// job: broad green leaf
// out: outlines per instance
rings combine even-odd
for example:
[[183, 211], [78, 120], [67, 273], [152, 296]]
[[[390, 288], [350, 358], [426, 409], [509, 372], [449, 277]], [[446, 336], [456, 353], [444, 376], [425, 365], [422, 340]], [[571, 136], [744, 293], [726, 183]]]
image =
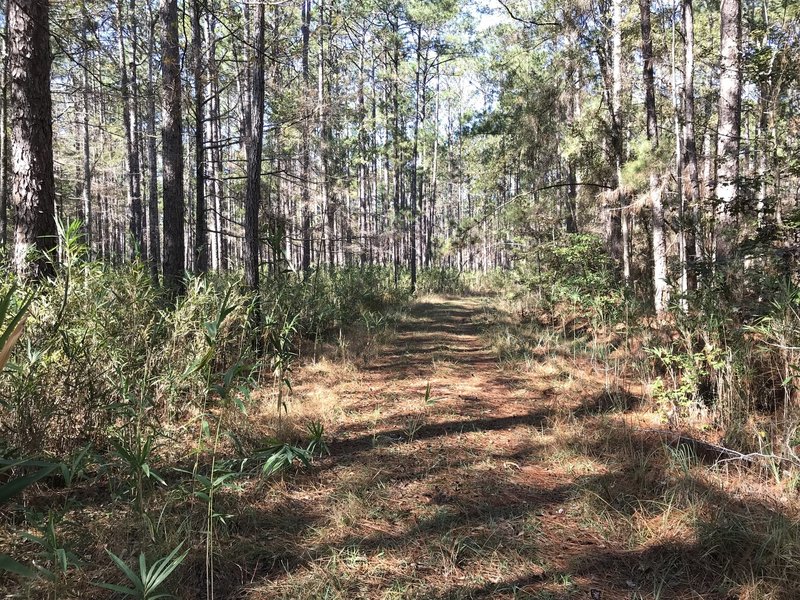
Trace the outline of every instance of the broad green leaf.
[[13, 479], [0, 487], [0, 507], [29, 486], [46, 477], [56, 469], [57, 465], [54, 464], [41, 469], [35, 473]]
[[20, 563], [6, 555], [0, 555], [0, 571], [4, 571], [25, 577], [31, 578], [37, 576], [37, 571]]

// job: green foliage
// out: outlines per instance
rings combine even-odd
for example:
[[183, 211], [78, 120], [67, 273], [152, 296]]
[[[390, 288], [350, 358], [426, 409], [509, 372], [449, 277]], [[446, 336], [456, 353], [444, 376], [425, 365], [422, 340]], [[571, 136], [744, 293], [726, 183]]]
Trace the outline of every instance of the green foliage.
[[114, 563], [126, 577], [133, 587], [127, 587], [120, 585], [102, 582], [95, 585], [138, 600], [153, 600], [172, 597], [171, 594], [159, 591], [169, 577], [180, 565], [188, 554], [188, 550], [180, 553], [184, 544], [180, 544], [166, 556], [155, 561], [152, 565], [148, 567], [145, 552], [140, 553], [138, 561], [138, 572], [134, 571], [120, 558], [109, 550], [106, 551]]
[[116, 455], [121, 461], [129, 482], [130, 490], [134, 497], [141, 500], [144, 482], [152, 480], [166, 486], [165, 480], [150, 466], [153, 456], [155, 437], [151, 434], [146, 437], [135, 436], [130, 441], [117, 437], [111, 437], [110, 443]]
[[317, 454], [321, 456], [324, 455], [330, 455], [330, 450], [324, 438], [324, 425], [318, 421], [312, 421], [307, 424], [306, 428], [309, 435], [309, 441], [306, 450], [307, 454], [311, 456]]
[[14, 345], [22, 334], [24, 325], [25, 316], [30, 305], [33, 300], [33, 294], [31, 293], [15, 306], [17, 285], [13, 284], [0, 298], [0, 372], [4, 369]]
[[[42, 283], [34, 300], [29, 290], [22, 296], [9, 286], [2, 296], [4, 309], [3, 336], [20, 323], [27, 307], [30, 311], [26, 330], [0, 379], [0, 435], [28, 452], [50, 451], [61, 453], [91, 441], [101, 451], [111, 445], [108, 433], [119, 418], [131, 425], [140, 420], [136, 415], [146, 415], [140, 430], [152, 429], [193, 407], [201, 406], [209, 394], [222, 402], [232, 401], [243, 410], [250, 381], [258, 375], [259, 363], [252, 351], [254, 333], [247, 327], [250, 298], [238, 291], [235, 280], [213, 277], [190, 280], [186, 295], [171, 307], [152, 285], [146, 267], [136, 264], [112, 269], [101, 264], [74, 259], [55, 279]], [[270, 307], [264, 337], [269, 341], [266, 361], [284, 386], [290, 386], [289, 373], [303, 342], [331, 336], [342, 327], [362, 320], [364, 314], [404, 302], [407, 293], [396, 290], [389, 271], [379, 269], [347, 269], [333, 273], [317, 271], [305, 279], [288, 276], [265, 283], [264, 303]], [[82, 250], [70, 241], [71, 252], [80, 257]]]
[[[21, 493], [24, 489], [45, 478], [57, 469], [58, 465], [53, 463], [24, 459], [14, 460], [4, 459], [0, 461], [0, 477], [4, 478], [4, 483], [0, 487], [0, 508], [2, 506]], [[31, 468], [38, 469], [32, 473], [15, 477], [5, 481], [5, 474], [9, 475], [16, 470]]]
[[725, 366], [725, 353], [722, 348], [707, 346], [698, 351], [681, 351], [668, 347], [647, 348], [648, 353], [654, 360], [658, 366], [666, 370], [666, 376], [656, 378], [650, 391], [664, 414], [674, 421], [681, 416], [686, 416], [690, 410], [696, 408], [704, 402], [702, 395], [702, 385], [711, 374]]
[[467, 286], [464, 278], [459, 270], [452, 268], [440, 268], [438, 269], [426, 269], [419, 272], [417, 284], [417, 288], [420, 293], [438, 293], [455, 294], [464, 292]]
[[22, 577], [31, 578], [35, 577], [38, 572], [34, 569], [21, 563], [6, 555], [0, 555], [0, 572], [5, 572], [14, 574]]
[[80, 559], [62, 543], [56, 531], [56, 527], [60, 519], [51, 511], [48, 515], [46, 521], [39, 527], [40, 535], [36, 535], [24, 532], [19, 534], [25, 539], [39, 546], [40, 550], [38, 554], [39, 561], [42, 566], [38, 566], [38, 572], [49, 579], [54, 580], [66, 574], [70, 567], [79, 567], [81, 563]]
[[538, 245], [534, 250], [524, 253], [517, 269], [518, 295], [534, 292], [548, 312], [552, 313], [557, 305], [563, 303], [580, 312], [604, 321], [612, 321], [620, 316], [625, 299], [617, 281], [610, 261], [606, 254], [603, 242], [596, 236], [588, 234], [567, 234], [553, 241]]
[[86, 468], [92, 458], [92, 445], [88, 444], [82, 448], [80, 448], [64, 461], [58, 464], [58, 468], [63, 479], [65, 487], [70, 488], [79, 479], [86, 476]]
[[266, 325], [267, 331], [267, 351], [270, 358], [270, 365], [275, 382], [278, 387], [277, 402], [278, 413], [287, 408], [283, 398], [284, 386], [291, 392], [291, 383], [290, 376], [292, 365], [298, 354], [296, 347], [295, 339], [298, 333], [297, 326], [299, 314], [292, 315], [284, 314], [281, 319], [274, 313], [268, 317]]
[[[112, 488], [133, 499], [147, 539], [156, 540], [170, 521], [168, 501], [155, 521], [150, 500], [156, 486], [166, 487], [164, 457], [169, 450], [166, 441], [181, 437], [192, 423], [198, 427], [197, 445], [189, 451], [196, 464], [177, 486], [192, 507], [177, 531], [200, 532], [212, 556], [215, 526], [229, 517], [214, 505], [220, 490], [237, 489], [239, 477], [258, 472], [268, 476], [299, 465], [309, 466], [313, 456], [329, 453], [321, 422], [308, 424], [308, 445], [270, 443], [239, 461], [218, 459], [219, 440], [252, 403], [250, 393], [264, 373], [273, 375], [291, 392], [291, 369], [307, 344], [339, 335], [347, 325], [364, 323], [374, 335], [386, 325], [385, 309], [405, 303], [409, 295], [396, 287], [390, 270], [374, 268], [316, 271], [305, 276], [284, 273], [266, 281], [261, 297], [264, 328], [252, 329], [253, 296], [242, 292], [236, 274], [188, 279], [186, 294], [174, 303], [153, 286], [146, 265], [135, 263], [116, 268], [88, 260], [79, 225], [60, 225], [64, 262], [54, 278], [41, 282], [36, 289], [20, 289], [11, 276], [0, 282], [1, 330], [9, 364], [0, 373], [0, 438], [16, 450], [0, 460], [0, 503], [28, 526], [27, 542], [42, 548], [35, 568], [0, 554], [0, 570], [37, 581], [34, 585], [63, 585], [66, 571], [78, 565], [54, 516], [39, 525], [33, 515], [20, 510], [14, 501], [34, 484], [53, 486], [53, 477], [69, 491], [52, 497], [62, 512], [81, 500], [72, 492], [96, 463], [99, 474], [111, 474]], [[115, 555], [114, 560], [131, 585], [98, 584], [119, 594], [140, 598], [162, 598], [163, 582], [186, 556], [179, 548], [150, 566], [142, 554], [138, 574]], [[196, 501], [206, 506], [205, 523], [197, 526]], [[18, 457], [65, 457], [52, 461]], [[256, 354], [260, 338], [264, 354]]]
[[307, 450], [288, 443], [274, 443], [256, 452], [250, 457], [250, 461], [260, 465], [260, 469], [263, 475], [268, 476], [284, 471], [292, 467], [296, 462], [306, 467], [311, 467], [311, 453]]

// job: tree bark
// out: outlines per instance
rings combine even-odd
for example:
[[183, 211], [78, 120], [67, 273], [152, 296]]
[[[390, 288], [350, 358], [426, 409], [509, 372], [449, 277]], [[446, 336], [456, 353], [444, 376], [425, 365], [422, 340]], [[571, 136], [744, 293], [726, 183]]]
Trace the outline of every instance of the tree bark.
[[[652, 216], [652, 244], [653, 260], [654, 306], [657, 315], [661, 315], [666, 311], [669, 300], [669, 288], [667, 282], [667, 260], [664, 211], [658, 173], [652, 169], [649, 176], [649, 192]], [[650, 0], [639, 0], [642, 42], [643, 76], [645, 90], [646, 132], [653, 153], [658, 147], [659, 141], [655, 95], [655, 79], [654, 74]]]
[[153, 15], [150, 3], [147, 2], [150, 20], [150, 30], [148, 38], [147, 104], [147, 140], [148, 184], [148, 260], [152, 282], [157, 285], [159, 280], [159, 272], [161, 265], [161, 246], [158, 209], [156, 127], [156, 95], [154, 81], [154, 68], [155, 34], [156, 20]]
[[697, 286], [697, 273], [696, 230], [698, 206], [700, 194], [695, 129], [694, 74], [694, 20], [692, 0], [683, 0], [682, 6], [684, 34], [684, 54], [683, 111], [683, 123], [684, 179], [682, 202], [683, 221], [680, 226], [684, 229], [686, 271], [686, 291], [694, 291]]
[[90, 20], [85, 0], [82, 6], [83, 27], [82, 32], [82, 59], [83, 63], [82, 74], [82, 121], [81, 125], [82, 135], [82, 195], [81, 199], [85, 223], [84, 228], [89, 258], [93, 257], [92, 212], [92, 179], [89, 122], [90, 103], [89, 60], [89, 45], [87, 36]]
[[222, 133], [220, 109], [219, 71], [217, 57], [217, 41], [216, 28], [217, 20], [214, 7], [206, 12], [206, 29], [208, 44], [208, 71], [207, 83], [209, 113], [207, 127], [208, 132], [206, 138], [211, 147], [209, 151], [210, 165], [210, 181], [208, 187], [213, 202], [212, 219], [214, 230], [211, 234], [212, 262], [213, 268], [219, 271], [227, 270], [227, 247], [224, 231], [226, 226], [223, 216], [223, 203], [224, 197], [222, 155]]
[[742, 12], [740, 0], [722, 0], [720, 11], [721, 15], [720, 28], [720, 64], [717, 157], [717, 176], [715, 192], [717, 207], [716, 215], [719, 228], [715, 235], [717, 260], [724, 260], [729, 250], [727, 237], [732, 214], [733, 206], [738, 192], [740, 131], [741, 127], [741, 70], [740, 57], [742, 40], [741, 25]]
[[302, 190], [301, 210], [302, 252], [302, 270], [307, 274], [311, 269], [312, 239], [311, 233], [312, 225], [312, 216], [310, 194], [310, 116], [307, 102], [310, 95], [310, 78], [309, 55], [311, 11], [311, 0], [302, 0], [302, 24], [301, 28], [302, 44], [302, 70], [305, 101], [303, 105], [303, 132], [301, 164]]
[[392, 134], [392, 141], [394, 157], [393, 168], [393, 206], [394, 218], [392, 235], [393, 249], [394, 277], [395, 287], [399, 282], [399, 274], [401, 261], [400, 252], [400, 242], [399, 238], [402, 232], [400, 203], [401, 199], [401, 181], [400, 154], [401, 135], [399, 97], [400, 59], [399, 18], [395, 15], [394, 20], [390, 23], [393, 36], [392, 69], [392, 107], [393, 111]]
[[132, 55], [130, 61], [131, 75], [129, 79], [128, 68], [129, 64], [125, 44], [125, 37], [124, 0], [118, 0], [117, 7], [118, 44], [119, 60], [121, 75], [121, 92], [123, 107], [123, 117], [125, 132], [126, 156], [128, 171], [127, 175], [128, 193], [128, 215], [129, 231], [132, 238], [131, 251], [131, 257], [135, 258], [142, 250], [144, 246], [143, 231], [143, 217], [141, 199], [140, 160], [137, 139], [137, 133], [136, 56], [136, 26], [134, 13], [130, 14], [131, 20]]
[[329, 100], [330, 96], [326, 74], [326, 48], [328, 40], [326, 38], [330, 31], [329, 22], [326, 22], [325, 5], [324, 0], [320, 0], [319, 53], [318, 76], [318, 93], [322, 190], [322, 204], [325, 216], [325, 232], [326, 242], [322, 251], [327, 255], [327, 262], [329, 270], [333, 271], [336, 263], [335, 256], [337, 202], [332, 190], [331, 179], [331, 157], [333, 138], [329, 115], [331, 106]]
[[8, 6], [10, 2], [6, 2], [3, 7], [4, 13], [4, 23], [2, 45], [2, 65], [0, 65], [2, 80], [0, 107], [1, 112], [0, 119], [0, 175], [0, 252], [4, 252], [8, 244], [8, 214], [9, 162], [8, 158], [10, 147], [8, 135], [8, 120], [9, 104], [8, 100], [9, 76]]
[[195, 188], [196, 196], [195, 201], [196, 211], [195, 220], [194, 269], [196, 273], [201, 274], [208, 272], [208, 242], [207, 209], [205, 181], [205, 155], [204, 122], [205, 106], [203, 72], [203, 50], [201, 20], [201, 0], [193, 0], [192, 7], [192, 36], [193, 70], [195, 92], [194, 99], [195, 121], [195, 171], [196, 183]]
[[[261, 199], [261, 166], [263, 147], [263, 119], [265, 99], [265, 7], [263, 1], [256, 4], [255, 29], [254, 33], [255, 43], [253, 51], [251, 72], [252, 80], [251, 88], [252, 94], [249, 104], [251, 130], [248, 132], [247, 149], [247, 184], [245, 201], [244, 242], [244, 265], [246, 286], [252, 291], [258, 294], [259, 286], [259, 214]], [[260, 323], [260, 313], [256, 310], [257, 318]]]
[[619, 216], [621, 235], [623, 278], [626, 284], [630, 283], [631, 271], [631, 259], [630, 220], [627, 208], [627, 194], [623, 188], [622, 173], [622, 167], [624, 160], [624, 153], [622, 93], [622, 0], [612, 0], [612, 137], [612, 142], [614, 147], [615, 165], [615, 176], [617, 192], [617, 201], [614, 205], [614, 209], [618, 208], [620, 212]]
[[50, 51], [49, 0], [10, 0], [8, 15], [11, 96], [10, 113], [12, 132], [12, 197], [15, 210], [15, 241], [14, 266], [17, 273], [24, 277], [40, 278], [54, 273], [54, 251], [56, 246], [55, 201], [52, 137], [52, 109], [50, 89], [51, 55]]
[[415, 94], [412, 156], [411, 173], [411, 212], [410, 235], [410, 254], [409, 261], [411, 281], [411, 294], [415, 293], [417, 278], [417, 238], [418, 196], [417, 183], [418, 177], [420, 106], [420, 96], [422, 92], [420, 83], [422, 66], [421, 67], [422, 55], [421, 51], [422, 37], [422, 26], [417, 24], [416, 47]]
[[178, 43], [177, 0], [161, 0], [160, 13], [162, 28], [162, 81], [164, 109], [162, 118], [163, 186], [163, 233], [164, 237], [163, 258], [163, 272], [164, 286], [173, 297], [182, 294], [185, 289], [184, 275], [185, 265], [183, 162], [183, 145], [182, 141], [180, 56]]

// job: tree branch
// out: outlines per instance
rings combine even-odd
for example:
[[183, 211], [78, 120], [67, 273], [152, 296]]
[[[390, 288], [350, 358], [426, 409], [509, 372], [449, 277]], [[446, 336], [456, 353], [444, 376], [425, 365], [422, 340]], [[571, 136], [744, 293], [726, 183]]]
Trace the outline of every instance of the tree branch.
[[529, 26], [551, 26], [560, 27], [562, 24], [558, 22], [543, 22], [525, 19], [516, 15], [504, 0], [498, 0], [499, 4], [506, 10], [511, 19]]

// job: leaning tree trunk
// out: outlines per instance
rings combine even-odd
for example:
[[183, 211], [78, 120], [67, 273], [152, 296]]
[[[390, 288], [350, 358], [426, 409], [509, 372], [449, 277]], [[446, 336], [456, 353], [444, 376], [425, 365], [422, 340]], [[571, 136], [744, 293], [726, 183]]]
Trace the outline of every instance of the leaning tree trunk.
[[183, 277], [185, 266], [184, 220], [183, 151], [181, 132], [181, 92], [180, 61], [177, 18], [177, 0], [161, 0], [160, 13], [162, 25], [162, 51], [163, 123], [162, 127], [163, 165], [163, 272], [164, 286], [172, 296], [182, 294], [185, 288]]
[[11, 92], [10, 117], [12, 132], [12, 197], [15, 209], [15, 240], [14, 267], [19, 275], [38, 278], [52, 274], [54, 270], [53, 263], [46, 255], [52, 255], [56, 247], [55, 198], [52, 139], [52, 110], [50, 90], [50, 76], [51, 62], [48, 0], [10, 0], [8, 14], [10, 49], [10, 74]]

